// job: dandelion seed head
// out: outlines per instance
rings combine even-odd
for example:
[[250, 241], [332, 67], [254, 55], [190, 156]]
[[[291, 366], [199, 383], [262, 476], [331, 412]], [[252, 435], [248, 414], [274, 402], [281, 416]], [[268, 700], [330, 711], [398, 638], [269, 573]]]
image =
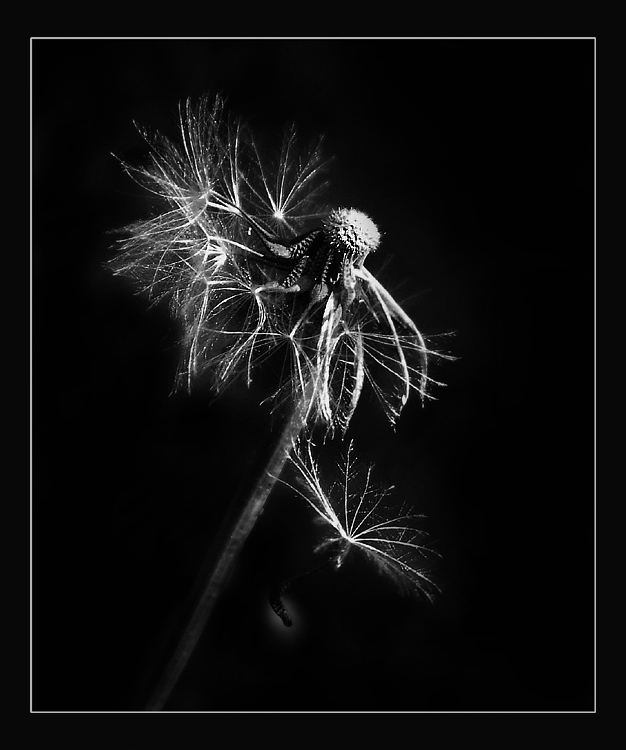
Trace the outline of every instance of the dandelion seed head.
[[158, 198], [155, 214], [126, 228], [118, 254], [109, 263], [111, 269], [132, 279], [155, 303], [169, 298], [172, 313], [182, 325], [180, 374], [176, 386], [188, 388], [202, 375], [209, 374], [218, 393], [237, 380], [250, 384], [262, 366], [283, 360], [269, 398], [277, 406], [306, 397], [308, 403], [307, 418], [345, 434], [365, 386], [372, 389], [392, 424], [398, 419], [412, 389], [425, 398], [427, 386], [434, 382], [427, 374], [428, 349], [416, 325], [364, 264], [365, 257], [378, 249], [382, 234], [369, 216], [354, 207], [330, 209], [323, 198], [326, 183], [320, 143], [301, 150], [293, 130], [287, 132], [277, 161], [262, 155], [248, 127], [225, 111], [222, 98], [181, 106], [179, 143], [158, 134], [144, 136], [151, 150], [145, 167], [123, 167]]
[[323, 223], [326, 234], [332, 245], [347, 248], [354, 255], [365, 255], [376, 250], [380, 242], [380, 232], [374, 222], [365, 213], [353, 208], [340, 208], [332, 210]]

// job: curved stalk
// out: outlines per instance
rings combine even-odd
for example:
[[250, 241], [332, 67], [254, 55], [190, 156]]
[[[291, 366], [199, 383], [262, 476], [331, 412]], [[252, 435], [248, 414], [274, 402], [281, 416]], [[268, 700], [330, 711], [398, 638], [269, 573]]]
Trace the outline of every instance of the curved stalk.
[[288, 459], [294, 444], [306, 423], [312, 383], [303, 394], [285, 423], [264, 469], [250, 494], [246, 496], [243, 503], [237, 504], [232, 513], [226, 518], [218, 535], [217, 542], [207, 556], [194, 585], [195, 601], [189, 618], [180, 635], [162, 674], [146, 706], [147, 711], [159, 711], [163, 709], [175, 688], [203, 632], [219, 596], [238, 556], [262, 512], [269, 496]]

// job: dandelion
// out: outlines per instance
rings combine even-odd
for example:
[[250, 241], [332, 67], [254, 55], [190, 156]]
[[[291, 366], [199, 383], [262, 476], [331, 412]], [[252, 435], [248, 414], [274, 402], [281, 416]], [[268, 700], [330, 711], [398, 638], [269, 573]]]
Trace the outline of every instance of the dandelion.
[[380, 250], [381, 233], [371, 218], [357, 208], [329, 208], [322, 202], [326, 186], [319, 142], [299, 157], [294, 130], [288, 131], [275, 169], [262, 158], [252, 135], [242, 123], [228, 116], [221, 98], [180, 109], [180, 145], [163, 136], [143, 134], [151, 148], [149, 163], [142, 167], [124, 165], [128, 172], [162, 201], [166, 211], [127, 227], [118, 252], [109, 264], [116, 274], [131, 277], [154, 303], [168, 297], [173, 314], [182, 324], [182, 354], [175, 385], [190, 389], [197, 378], [208, 372], [218, 392], [242, 377], [249, 384], [263, 361], [282, 351], [285, 375], [270, 395], [277, 406], [307, 398], [306, 419], [324, 424], [330, 434], [347, 430], [366, 383], [372, 388], [391, 422], [396, 422], [412, 390], [423, 399], [429, 395], [428, 359], [431, 353], [416, 325], [364, 264], [367, 256]]
[[[232, 510], [199, 583], [201, 595], [148, 705], [153, 711], [163, 708], [191, 654], [236, 558], [256, 522], [298, 439], [317, 423], [330, 435], [345, 435], [366, 385], [372, 389], [392, 424], [396, 421], [413, 390], [424, 400], [433, 381], [427, 369], [431, 352], [414, 322], [365, 265], [366, 258], [381, 251], [382, 235], [373, 220], [359, 208], [326, 206], [325, 166], [318, 143], [301, 152], [293, 129], [288, 131], [276, 162], [265, 161], [249, 129], [227, 113], [221, 97], [180, 107], [180, 143], [141, 131], [151, 149], [148, 164], [123, 167], [161, 203], [157, 213], [126, 228], [116, 255], [108, 264], [115, 274], [131, 278], [153, 303], [167, 300], [182, 329], [182, 352], [175, 386], [190, 389], [201, 376], [209, 375], [218, 393], [242, 378], [249, 385], [268, 357], [284, 356], [283, 374], [270, 393], [276, 409], [287, 404], [290, 410], [264, 472], [250, 496]], [[359, 500], [348, 488], [351, 469], [346, 469], [343, 511], [321, 490], [309, 443], [305, 451], [296, 451], [292, 460], [302, 476], [306, 492], [300, 491], [327, 526], [328, 536], [318, 549], [337, 548], [336, 565], [355, 548], [401, 583], [430, 595], [433, 583], [414, 560], [415, 553], [425, 553], [409, 513], [382, 514], [386, 492], [376, 494], [367, 481]]]

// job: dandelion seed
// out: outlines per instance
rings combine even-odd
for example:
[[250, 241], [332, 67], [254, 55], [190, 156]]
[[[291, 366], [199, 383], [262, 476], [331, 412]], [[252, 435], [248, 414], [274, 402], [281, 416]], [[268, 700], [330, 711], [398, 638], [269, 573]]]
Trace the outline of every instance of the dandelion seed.
[[284, 602], [283, 597], [286, 587], [284, 584], [273, 588], [270, 592], [269, 601], [271, 607], [275, 613], [282, 621], [286, 627], [290, 627], [294, 624], [290, 613]]
[[382, 235], [371, 217], [354, 208], [328, 209], [322, 201], [325, 185], [319, 144], [301, 153], [293, 129], [286, 134], [275, 170], [268, 166], [246, 126], [226, 113], [222, 99], [202, 99], [196, 108], [188, 102], [180, 111], [180, 145], [160, 135], [145, 137], [151, 149], [148, 166], [124, 168], [164, 202], [163, 213], [128, 227], [118, 255], [109, 263], [115, 273], [131, 277], [154, 302], [168, 297], [174, 314], [183, 324], [183, 344], [177, 386], [190, 388], [197, 377], [210, 372], [218, 392], [242, 376], [249, 385], [258, 367], [270, 356], [285, 353], [284, 377], [272, 394], [277, 404], [309, 396], [308, 419], [324, 423], [329, 433], [346, 432], [366, 383], [372, 388], [392, 423], [397, 419], [412, 390], [425, 399], [433, 382], [426, 370], [431, 353], [415, 324], [363, 263], [370, 254], [378, 252]]
[[311, 441], [303, 441], [294, 447], [291, 460], [296, 472], [297, 486], [281, 480], [308, 503], [316, 514], [324, 530], [324, 537], [315, 551], [330, 553], [334, 566], [338, 569], [353, 550], [362, 553], [380, 572], [388, 575], [405, 591], [421, 592], [431, 601], [438, 588], [430, 576], [424, 563], [436, 554], [423, 543], [425, 534], [416, 527], [423, 516], [415, 515], [406, 506], [395, 510], [388, 500], [393, 487], [381, 488], [373, 485], [371, 465], [362, 475], [352, 460], [353, 444], [351, 440], [341, 469], [342, 480], [333, 484], [326, 490], [322, 483], [318, 465], [313, 457]]
[[321, 565], [292, 577], [272, 587], [269, 593], [269, 603], [274, 612], [282, 621], [286, 627], [292, 626], [293, 622], [291, 615], [285, 603], [284, 598], [286, 591], [292, 587], [297, 582], [303, 578], [310, 576], [316, 573], [327, 566], [331, 560], [329, 559]]

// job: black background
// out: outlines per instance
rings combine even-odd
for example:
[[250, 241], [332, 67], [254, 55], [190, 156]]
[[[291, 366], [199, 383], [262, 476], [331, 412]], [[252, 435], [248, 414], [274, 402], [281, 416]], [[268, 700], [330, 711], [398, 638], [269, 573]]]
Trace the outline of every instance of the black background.
[[324, 571], [300, 582], [290, 595], [295, 626], [285, 629], [267, 606], [267, 590], [278, 581], [313, 565], [311, 514], [286, 490], [277, 490], [251, 536], [198, 650], [168, 708], [180, 711], [588, 711], [594, 708], [594, 42], [586, 40], [35, 40], [32, 44], [32, 213], [33, 709], [39, 711], [139, 711], [166, 634], [176, 620], [212, 534], [240, 481], [252, 470], [271, 434], [270, 410], [258, 406], [261, 385], [213, 399], [207, 391], [170, 395], [177, 362], [177, 331], [166, 309], [152, 309], [102, 266], [112, 253], [112, 230], [149, 214], [150, 202], [123, 173], [111, 152], [133, 162], [145, 153], [133, 121], [175, 135], [178, 101], [219, 91], [258, 134], [274, 136], [294, 120], [305, 142], [321, 132], [331, 156], [332, 201], [369, 212], [385, 235], [380, 255], [368, 265], [400, 298], [425, 334], [455, 333], [445, 344], [458, 361], [445, 363], [436, 373], [447, 384], [424, 409], [413, 397], [393, 432], [374, 403], [364, 399], [353, 422], [361, 456], [376, 464], [377, 475], [428, 517], [425, 525], [442, 557], [435, 571], [443, 592], [434, 605], [402, 597], [363, 560], [353, 559], [340, 572]]

